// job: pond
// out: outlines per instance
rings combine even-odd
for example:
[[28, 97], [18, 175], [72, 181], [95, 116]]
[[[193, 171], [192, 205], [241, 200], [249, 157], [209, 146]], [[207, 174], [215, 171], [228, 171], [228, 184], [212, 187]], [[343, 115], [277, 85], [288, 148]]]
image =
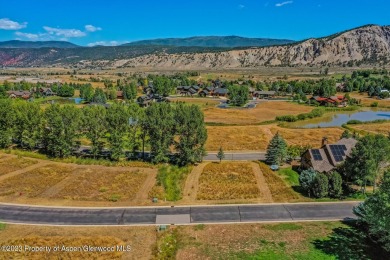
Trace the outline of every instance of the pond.
[[351, 120], [358, 120], [364, 122], [376, 120], [390, 120], [390, 111], [378, 110], [372, 110], [368, 111], [358, 111], [348, 112], [326, 113], [323, 117], [308, 120], [300, 121], [290, 124], [294, 127], [305, 128], [331, 127], [341, 126]]

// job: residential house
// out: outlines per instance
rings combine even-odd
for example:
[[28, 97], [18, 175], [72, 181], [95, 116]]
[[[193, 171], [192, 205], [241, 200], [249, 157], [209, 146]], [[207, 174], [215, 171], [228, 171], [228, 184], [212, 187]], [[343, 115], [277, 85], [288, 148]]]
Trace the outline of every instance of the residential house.
[[32, 96], [32, 93], [28, 91], [8, 91], [6, 92], [9, 98], [21, 98], [26, 100], [31, 98], [30, 97]]
[[326, 97], [314, 96], [309, 100], [313, 101], [313, 100], [319, 103], [320, 105], [325, 106], [331, 106], [342, 107], [346, 107], [348, 104], [348, 100], [343, 96], [336, 96]]
[[254, 91], [253, 93], [253, 97], [255, 97], [261, 99], [266, 99], [274, 97], [276, 94], [276, 92], [274, 91]]
[[197, 86], [182, 86], [177, 88], [177, 93], [183, 96], [192, 96], [198, 93], [199, 89], [199, 87]]
[[344, 138], [333, 144], [327, 144], [327, 138], [323, 138], [322, 147], [318, 149], [308, 149], [301, 157], [301, 168], [306, 169], [313, 168], [315, 171], [327, 173], [337, 168], [340, 164], [344, 162], [346, 158], [350, 155], [352, 150], [355, 146], [358, 141], [353, 138]]
[[228, 93], [228, 89], [226, 88], [215, 88], [212, 94], [212, 96], [225, 97], [227, 97]]
[[46, 87], [41, 87], [40, 86], [39, 91], [42, 96], [53, 96], [57, 94], [51, 90], [53, 89]]
[[203, 97], [210, 96], [213, 94], [214, 88], [215, 87], [209, 86], [205, 88], [204, 88], [199, 92], [199, 96]]
[[116, 94], [117, 97], [115, 98], [122, 100], [124, 99], [124, 95], [123, 91], [117, 91]]

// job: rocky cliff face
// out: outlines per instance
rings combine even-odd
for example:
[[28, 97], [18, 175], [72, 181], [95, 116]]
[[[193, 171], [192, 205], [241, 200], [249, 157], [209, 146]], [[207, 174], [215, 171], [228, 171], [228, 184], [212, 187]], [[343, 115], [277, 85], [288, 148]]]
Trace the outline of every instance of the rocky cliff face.
[[310, 39], [293, 45], [246, 49], [215, 53], [182, 54], [166, 55], [147, 55], [134, 58], [129, 60], [125, 66], [135, 66], [182, 68], [236, 68], [266, 66], [292, 66], [325, 65], [343, 65], [349, 62], [368, 63], [388, 62], [390, 59], [390, 26], [381, 27], [379, 26], [367, 26], [320, 39]]
[[[221, 52], [183, 53], [178, 52], [174, 54], [169, 54], [165, 52], [158, 52], [130, 57], [123, 55], [119, 57], [111, 57], [116, 61], [109, 61], [110, 59], [104, 59], [104, 66], [117, 67], [146, 67], [170, 69], [207, 69], [240, 68], [266, 66], [311, 66], [322, 65], [335, 66], [356, 64], [357, 63], [378, 65], [390, 63], [390, 26], [382, 26], [370, 25], [333, 35], [328, 37], [317, 39], [310, 39], [294, 44], [288, 45], [225, 51]], [[0, 49], [0, 65], [6, 65], [11, 64], [17, 67], [19, 64], [28, 65], [43, 65], [48, 64], [44, 56], [37, 57], [38, 61], [30, 58], [26, 51], [21, 55], [11, 55]], [[81, 54], [79, 60], [86, 60]], [[102, 61], [94, 61], [92, 64], [96, 62], [102, 65]], [[59, 56], [57, 62], [61, 62]]]

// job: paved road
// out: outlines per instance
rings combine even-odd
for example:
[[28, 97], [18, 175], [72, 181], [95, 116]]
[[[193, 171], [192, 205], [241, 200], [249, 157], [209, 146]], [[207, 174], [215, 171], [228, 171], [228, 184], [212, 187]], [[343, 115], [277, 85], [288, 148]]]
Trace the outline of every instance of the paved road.
[[[225, 156], [224, 160], [233, 161], [250, 161], [261, 160], [265, 160], [265, 152], [224, 152]], [[217, 152], [208, 152], [208, 153], [204, 158], [205, 161], [217, 161], [219, 160], [216, 155], [217, 155]]]
[[291, 221], [342, 220], [353, 218], [352, 207], [358, 204], [355, 202], [343, 202], [341, 203], [315, 203], [252, 205], [202, 206], [174, 207], [104, 208], [70, 208], [36, 207], [0, 204], [0, 222], [26, 224], [59, 225], [136, 225], [177, 224], [226, 223], [226, 222], [235, 223], [248, 222]]

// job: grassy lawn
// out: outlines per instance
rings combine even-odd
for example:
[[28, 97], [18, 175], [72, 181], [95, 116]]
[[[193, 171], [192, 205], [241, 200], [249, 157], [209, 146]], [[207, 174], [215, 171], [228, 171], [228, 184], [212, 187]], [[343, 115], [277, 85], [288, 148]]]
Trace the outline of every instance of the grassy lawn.
[[[282, 171], [286, 174], [283, 174], [281, 178], [278, 173], [273, 172], [269, 167], [269, 166], [263, 163], [259, 163], [261, 169], [263, 173], [274, 200], [274, 202], [292, 202], [303, 201], [308, 200], [300, 194], [293, 190], [293, 188], [286, 183], [292, 182], [296, 182], [296, 178], [295, 174], [290, 171], [286, 173], [288, 171]], [[286, 178], [287, 182], [284, 180]]]
[[150, 199], [155, 197], [161, 200], [176, 201], [181, 199], [183, 194], [182, 194], [184, 187], [185, 182], [187, 175], [192, 171], [192, 167], [163, 166], [162, 166], [158, 171], [157, 177], [157, 181], [156, 186], [154, 186], [152, 190], [149, 194]]
[[2, 161], [0, 161], [0, 176], [15, 171], [20, 170], [29, 166], [33, 165], [37, 163], [37, 161], [23, 158], [11, 158], [13, 159], [9, 159]]
[[377, 249], [361, 231], [350, 224], [345, 224], [338, 222], [307, 222], [301, 223], [261, 224], [214, 225], [207, 225], [202, 228], [192, 227], [184, 227], [180, 229], [179, 238], [179, 249], [177, 255], [177, 259], [265, 259], [269, 260], [290, 259], [380, 259], [387, 259]]
[[51, 187], [58, 183], [70, 175], [72, 171], [72, 167], [68, 167], [53, 165], [49, 165], [12, 177], [8, 178], [4, 180], [0, 183], [0, 196], [4, 196], [8, 195], [28, 197], [37, 197], [46, 190]]
[[211, 163], [206, 166], [199, 179], [199, 189], [197, 195], [197, 200], [213, 200], [236, 199], [242, 199], [259, 198], [261, 194], [257, 185], [254, 173], [250, 163], [244, 162], [225, 162], [221, 163]]
[[320, 147], [321, 143], [322, 137], [327, 136], [330, 143], [335, 142], [340, 139], [341, 134], [344, 130], [340, 127], [330, 128], [298, 129], [293, 129], [280, 127], [275, 124], [270, 125], [248, 126], [207, 126], [208, 135], [208, 139], [206, 143], [206, 150], [211, 151], [217, 151], [221, 146], [225, 151], [244, 150], [258, 150], [265, 151], [269, 142], [278, 131], [288, 143], [290, 145], [303, 145], [301, 146], [309, 145], [313, 147]]
[[300, 105], [292, 102], [276, 101], [270, 102], [262, 102], [258, 104], [256, 108], [252, 109], [224, 109], [213, 107], [208, 108], [204, 110], [205, 118], [205, 122], [210, 123], [210, 122], [215, 123], [229, 124], [246, 125], [261, 123], [261, 122], [275, 120], [276, 116], [287, 115], [297, 115], [301, 113], [306, 113], [310, 112], [313, 108], [308, 106]]
[[278, 169], [278, 174], [291, 186], [299, 186], [299, 176], [298, 172], [295, 171], [290, 168], [283, 168], [279, 170]]
[[361, 105], [369, 107], [372, 103], [376, 102], [378, 103], [378, 107], [390, 108], [390, 101], [389, 99], [385, 100], [379, 100], [368, 96], [367, 93], [361, 93], [353, 92], [349, 95], [353, 98], [357, 98], [355, 99], [361, 100]]

